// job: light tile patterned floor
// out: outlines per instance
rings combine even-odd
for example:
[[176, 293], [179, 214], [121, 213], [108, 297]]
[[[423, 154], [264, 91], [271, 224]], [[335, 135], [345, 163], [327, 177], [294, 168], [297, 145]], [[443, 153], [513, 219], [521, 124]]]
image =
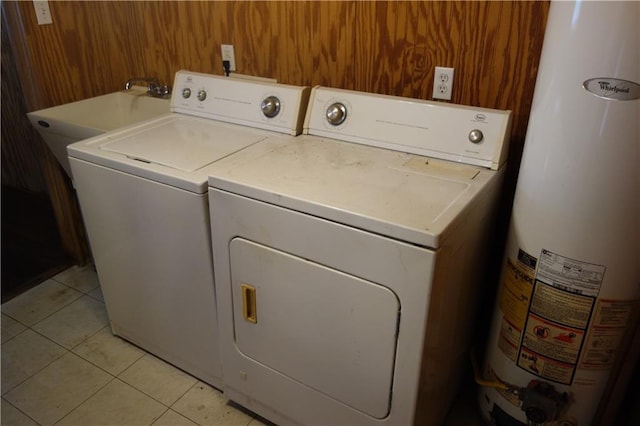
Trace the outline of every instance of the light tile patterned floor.
[[106, 311], [96, 275], [92, 268], [75, 266], [2, 305], [1, 334], [2, 339], [1, 354], [2, 367], [1, 382], [2, 402], [0, 414], [2, 426], [49, 425], [91, 426], [95, 425], [170, 426], [192, 425], [261, 426], [263, 422], [229, 404], [219, 391], [176, 368], [111, 334]]

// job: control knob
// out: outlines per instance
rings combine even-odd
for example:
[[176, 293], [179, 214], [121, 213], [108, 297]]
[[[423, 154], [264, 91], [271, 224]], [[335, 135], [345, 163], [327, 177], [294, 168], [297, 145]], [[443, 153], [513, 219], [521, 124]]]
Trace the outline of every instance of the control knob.
[[279, 99], [275, 96], [269, 96], [264, 99], [261, 103], [260, 107], [264, 115], [269, 118], [273, 118], [279, 113], [281, 105]]
[[198, 92], [197, 97], [200, 102], [202, 102], [206, 99], [207, 95], [207, 92], [203, 89]]
[[182, 97], [186, 99], [188, 99], [191, 95], [191, 89], [189, 88], [184, 88], [182, 91]]
[[481, 130], [477, 129], [474, 129], [469, 133], [468, 137], [469, 141], [475, 144], [480, 143], [483, 139], [484, 136]]
[[330, 105], [327, 109], [326, 114], [326, 118], [329, 123], [335, 126], [342, 124], [345, 120], [347, 116], [347, 110], [344, 104], [340, 103], [341, 102], [337, 102]]

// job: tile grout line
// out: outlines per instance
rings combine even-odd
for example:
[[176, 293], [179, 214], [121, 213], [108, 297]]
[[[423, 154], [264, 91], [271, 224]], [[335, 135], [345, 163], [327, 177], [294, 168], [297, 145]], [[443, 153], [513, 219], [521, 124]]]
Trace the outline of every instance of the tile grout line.
[[111, 380], [110, 380], [82, 401], [54, 423], [53, 424], [55, 425], [61, 422], [78, 408], [85, 403], [103, 389], [111, 383], [112, 383], [114, 379], [118, 378], [108, 373], [111, 377]]
[[[78, 300], [85, 295], [83, 292], [76, 289], [63, 283], [61, 283], [56, 280], [49, 279], [68, 288], [80, 294], [79, 296], [71, 300], [67, 303], [58, 309], [39, 320], [35, 323], [31, 325], [26, 324], [20, 321], [19, 319], [15, 318], [6, 312], [2, 311], [2, 313], [8, 316], [26, 327], [31, 328], [34, 326], [47, 319], [61, 310], [65, 308], [73, 303]], [[0, 308], [1, 311], [1, 305]], [[22, 293], [25, 294], [27, 293]]]
[[[164, 360], [142, 349], [146, 353], [122, 371], [115, 377], [123, 383], [129, 386], [145, 395], [164, 406], [170, 409], [195, 386], [200, 383], [199, 379], [187, 373]], [[120, 376], [126, 371], [133, 367], [134, 363], [135, 364], [146, 355], [150, 355], [156, 358], [161, 361], [191, 377], [197, 381], [192, 385], [169, 405], [165, 404], [143, 390], [123, 380]]]
[[[90, 336], [89, 336], [82, 341], [77, 344], [71, 349], [65, 349], [69, 352], [99, 369], [110, 375], [116, 379], [122, 372], [118, 373], [118, 375], [115, 375], [91, 360], [85, 357], [81, 354], [75, 352], [74, 349], [78, 348], [81, 345], [85, 343], [93, 337], [100, 333], [100, 332], [106, 328], [110, 328], [110, 324], [107, 324], [96, 332]], [[144, 354], [140, 358], [136, 359], [132, 364], [133, 365], [137, 360], [141, 358]], [[113, 335], [113, 337], [119, 337], [117, 336]], [[125, 370], [129, 368], [129, 365]]]
[[[0, 346], [3, 346], [25, 332], [26, 331], [30, 329], [29, 327], [24, 325], [25, 324], [19, 323], [25, 327], [25, 328], [13, 336], [9, 338], [4, 342], [2, 342]], [[12, 317], [11, 319], [13, 319]]]
[[152, 426], [158, 422], [166, 413], [170, 411], [183, 418], [187, 420], [188, 421], [192, 422], [199, 426], [203, 426], [196, 422], [195, 422], [189, 418], [174, 410], [170, 407], [167, 407], [167, 410], [160, 416], [152, 422], [150, 426]]
[[[170, 408], [189, 391], [185, 392], [178, 398], [169, 406], [168, 406], [151, 395], [131, 384], [126, 382], [118, 376], [115, 376], [109, 373], [112, 377], [112, 379], [88, 398], [76, 407], [75, 407], [68, 413], [64, 416], [67, 417], [72, 412], [86, 402], [95, 395], [101, 390], [116, 380], [124, 385], [129, 387], [139, 392], [164, 407], [166, 409], [148, 425], [151, 426], [155, 423], [164, 415], [169, 411], [172, 411], [184, 418], [194, 422], [194, 423], [199, 424], [188, 417]], [[189, 390], [199, 382], [197, 381], [187, 390]], [[64, 419], [64, 417], [56, 422], [56, 424]], [[127, 367], [130, 368], [131, 366]]]
[[48, 340], [57, 346], [61, 347], [65, 352], [61, 353], [61, 355], [53, 359], [48, 363], [43, 366], [27, 377], [6, 391], [3, 388], [2, 393], [2, 398], [9, 402], [3, 396], [14, 390], [24, 383], [49, 366], [64, 356], [68, 350], [57, 342], [54, 341], [35, 330], [29, 327], [28, 327], [17, 335], [13, 337], [6, 342], [2, 343], [2, 347], [6, 343], [12, 340], [19, 335], [29, 330], [35, 334]]
[[[52, 342], [61, 347], [68, 352], [70, 352], [84, 360], [90, 362], [83, 357], [73, 352], [73, 350], [97, 334], [105, 328], [111, 326], [108, 324], [102, 328], [95, 332], [89, 335], [79, 342], [70, 348], [68, 348], [60, 343], [45, 335], [40, 332], [32, 327], [27, 327], [32, 331], [42, 337]], [[35, 326], [46, 319], [52, 315], [33, 325]], [[69, 306], [69, 304], [60, 309], [56, 313], [65, 308]], [[74, 302], [80, 299], [78, 297]]]
[[[165, 412], [164, 410], [162, 414], [162, 415], [157, 418], [160, 418], [168, 410], [172, 407], [168, 406], [164, 403], [155, 398], [144, 391], [129, 383], [128, 383], [122, 379], [118, 376], [113, 377], [123, 384], [130, 387], [135, 390], [150, 398], [151, 399], [166, 408]], [[154, 419], [152, 423], [150, 424], [152, 424], [159, 419]], [[175, 402], [171, 404], [173, 405]]]
[[[99, 299], [91, 295], [91, 293], [98, 289], [102, 290], [98, 279], [98, 285], [87, 291], [84, 291], [74, 287], [58, 279], [55, 279], [55, 276], [50, 279], [60, 284], [64, 285], [89, 297], [92, 299], [104, 304], [105, 304], [104, 299]], [[96, 276], [97, 278], [97, 273], [95, 270]]]
[[26, 417], [33, 421], [36, 425], [41, 425], [36, 420], [31, 417], [26, 413], [23, 411], [18, 407], [17, 407], [8, 400], [2, 396], [2, 400], [18, 411]]
[[[166, 407], [165, 405], [166, 409], [166, 410], [162, 412], [159, 416], [150, 423], [149, 426], [152, 426], [161, 418], [169, 411], [171, 410], [170, 407]], [[164, 407], [164, 404], [163, 405]]]

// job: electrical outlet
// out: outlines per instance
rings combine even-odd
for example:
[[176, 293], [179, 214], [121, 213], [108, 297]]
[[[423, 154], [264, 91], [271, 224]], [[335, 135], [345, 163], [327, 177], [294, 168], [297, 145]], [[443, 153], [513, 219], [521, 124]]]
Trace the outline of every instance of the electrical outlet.
[[222, 60], [224, 61], [228, 60], [230, 64], [230, 71], [236, 71], [236, 63], [235, 58], [234, 49], [233, 45], [228, 45], [222, 44], [221, 47], [222, 56]]
[[34, 0], [33, 3], [35, 10], [38, 25], [52, 24], [52, 19], [49, 5], [48, 1], [44, 1]]
[[435, 99], [447, 100], [451, 100], [452, 96], [453, 81], [454, 73], [454, 68], [436, 67], [435, 70], [434, 77], [433, 94], [432, 98]]

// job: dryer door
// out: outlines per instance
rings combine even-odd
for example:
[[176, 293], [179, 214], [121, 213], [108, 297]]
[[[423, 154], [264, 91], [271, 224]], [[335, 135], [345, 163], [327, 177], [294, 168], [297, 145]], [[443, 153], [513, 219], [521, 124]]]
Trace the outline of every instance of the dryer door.
[[230, 249], [235, 340], [238, 349], [247, 357], [296, 381], [373, 417], [382, 418], [388, 415], [394, 368], [400, 305], [395, 293], [385, 287], [281, 251], [240, 238], [231, 240]]

